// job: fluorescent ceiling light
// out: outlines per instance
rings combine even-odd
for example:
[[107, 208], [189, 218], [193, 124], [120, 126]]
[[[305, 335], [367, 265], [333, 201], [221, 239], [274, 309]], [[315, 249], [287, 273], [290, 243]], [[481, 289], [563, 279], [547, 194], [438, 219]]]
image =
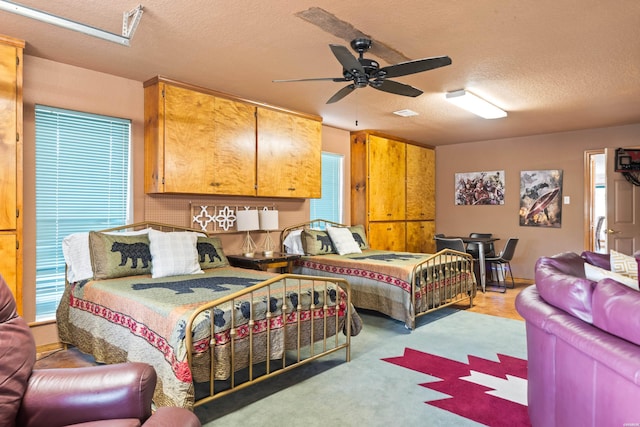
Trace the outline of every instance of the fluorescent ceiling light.
[[405, 117], [417, 116], [419, 114], [418, 113], [409, 109], [405, 109], [401, 110], [395, 111], [392, 113], [400, 116]]
[[128, 12], [123, 13], [122, 35], [116, 34], [64, 18], [36, 9], [5, 0], [0, 0], [0, 10], [13, 13], [43, 22], [79, 32], [88, 35], [123, 45], [128, 46], [140, 20], [143, 10], [142, 4]]
[[457, 106], [486, 119], [492, 119], [506, 117], [507, 113], [501, 109], [468, 91], [463, 89], [446, 93], [446, 100]]

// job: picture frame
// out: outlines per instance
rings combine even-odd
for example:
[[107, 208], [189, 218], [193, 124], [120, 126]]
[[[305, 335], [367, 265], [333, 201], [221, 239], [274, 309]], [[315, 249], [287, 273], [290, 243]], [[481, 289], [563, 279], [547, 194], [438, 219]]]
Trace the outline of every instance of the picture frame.
[[528, 226], [558, 228], [561, 227], [562, 213], [562, 187], [563, 171], [555, 169], [553, 170], [539, 170], [521, 171], [520, 180], [520, 199], [519, 220], [520, 226]]

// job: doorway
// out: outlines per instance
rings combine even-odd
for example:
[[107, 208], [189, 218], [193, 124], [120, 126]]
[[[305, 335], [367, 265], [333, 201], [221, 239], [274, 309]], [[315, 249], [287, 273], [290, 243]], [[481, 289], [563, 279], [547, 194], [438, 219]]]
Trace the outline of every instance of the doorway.
[[608, 253], [606, 234], [607, 226], [607, 190], [606, 185], [607, 181], [606, 160], [606, 152], [603, 148], [599, 150], [589, 150], [585, 152], [585, 165], [586, 179], [585, 198], [586, 202], [584, 243], [586, 248], [591, 251], [602, 253]]

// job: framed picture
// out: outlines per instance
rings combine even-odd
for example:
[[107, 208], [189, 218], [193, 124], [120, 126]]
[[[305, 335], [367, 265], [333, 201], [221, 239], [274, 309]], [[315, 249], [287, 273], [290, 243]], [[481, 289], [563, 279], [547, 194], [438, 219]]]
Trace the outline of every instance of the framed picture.
[[455, 173], [455, 205], [503, 205], [505, 192], [504, 176], [504, 170], [500, 171], [487, 171], [481, 172], [459, 173]]
[[519, 217], [521, 226], [530, 226], [558, 228], [561, 226], [562, 206], [562, 170], [538, 170], [536, 171], [521, 171], [520, 182], [520, 204]]

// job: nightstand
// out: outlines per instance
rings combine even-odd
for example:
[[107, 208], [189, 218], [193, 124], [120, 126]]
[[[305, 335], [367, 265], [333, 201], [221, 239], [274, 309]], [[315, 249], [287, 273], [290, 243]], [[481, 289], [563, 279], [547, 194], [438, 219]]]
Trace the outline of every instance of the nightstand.
[[227, 258], [232, 266], [250, 269], [266, 271], [271, 268], [280, 268], [282, 272], [291, 273], [293, 269], [293, 262], [301, 257], [298, 255], [275, 252], [269, 256], [264, 256], [263, 254], [257, 253], [252, 257], [248, 257], [241, 255], [227, 255]]

